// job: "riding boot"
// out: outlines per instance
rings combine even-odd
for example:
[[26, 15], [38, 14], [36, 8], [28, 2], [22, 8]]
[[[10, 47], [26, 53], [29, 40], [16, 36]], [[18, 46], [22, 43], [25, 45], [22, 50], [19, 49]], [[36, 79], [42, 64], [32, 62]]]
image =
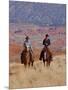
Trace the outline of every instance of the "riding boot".
[[44, 53], [44, 51], [42, 49], [39, 60], [42, 60]]

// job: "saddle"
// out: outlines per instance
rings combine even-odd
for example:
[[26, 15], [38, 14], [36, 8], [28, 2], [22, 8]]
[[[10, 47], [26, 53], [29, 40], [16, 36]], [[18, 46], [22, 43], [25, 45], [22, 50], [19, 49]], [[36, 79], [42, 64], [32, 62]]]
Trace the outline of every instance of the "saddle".
[[48, 47], [44, 47], [44, 58], [46, 59], [50, 57], [51, 58], [52, 58], [52, 54]]

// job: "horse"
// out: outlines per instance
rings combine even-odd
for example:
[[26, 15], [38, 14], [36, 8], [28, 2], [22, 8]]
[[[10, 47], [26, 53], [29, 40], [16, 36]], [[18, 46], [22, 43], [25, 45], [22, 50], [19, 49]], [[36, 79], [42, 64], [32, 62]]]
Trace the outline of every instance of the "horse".
[[34, 62], [33, 57], [33, 51], [30, 50], [30, 47], [26, 46], [22, 52], [21, 55], [21, 64], [24, 64], [25, 67], [30, 67], [30, 64], [32, 67]]
[[46, 61], [46, 65], [47, 67], [51, 65], [50, 64], [52, 60], [52, 54], [47, 46], [44, 47], [43, 60], [44, 65], [45, 67], [45, 63]]

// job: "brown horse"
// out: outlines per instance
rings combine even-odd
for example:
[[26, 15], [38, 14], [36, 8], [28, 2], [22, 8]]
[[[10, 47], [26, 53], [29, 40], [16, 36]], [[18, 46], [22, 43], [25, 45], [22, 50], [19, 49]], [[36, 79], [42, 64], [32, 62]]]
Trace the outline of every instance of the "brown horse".
[[49, 49], [48, 47], [44, 47], [44, 50], [43, 61], [45, 67], [45, 60], [46, 62], [46, 66], [50, 66], [50, 64], [52, 60], [52, 54]]
[[32, 67], [34, 62], [33, 57], [33, 53], [27, 45], [22, 52], [21, 55], [21, 63], [24, 64], [25, 67], [27, 67], [31, 65]]

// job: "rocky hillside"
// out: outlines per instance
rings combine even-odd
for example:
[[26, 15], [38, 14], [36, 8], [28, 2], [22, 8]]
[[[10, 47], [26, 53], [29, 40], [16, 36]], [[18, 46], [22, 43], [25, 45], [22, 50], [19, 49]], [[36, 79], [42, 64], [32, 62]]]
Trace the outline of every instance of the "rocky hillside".
[[14, 43], [18, 44], [19, 45], [23, 45], [24, 40], [26, 35], [28, 35], [30, 38], [32, 42], [33, 48], [42, 48], [43, 47], [42, 42], [44, 38], [46, 33], [47, 33], [51, 36], [49, 37], [51, 40], [51, 47], [50, 45], [51, 49], [52, 49], [56, 51], [64, 51], [65, 49], [66, 43], [66, 39], [65, 41], [66, 37], [66, 28], [64, 26], [54, 27], [55, 26], [49, 27], [41, 27], [34, 25], [26, 24], [28, 25], [18, 24], [10, 23], [9, 32], [9, 37], [10, 45]]

